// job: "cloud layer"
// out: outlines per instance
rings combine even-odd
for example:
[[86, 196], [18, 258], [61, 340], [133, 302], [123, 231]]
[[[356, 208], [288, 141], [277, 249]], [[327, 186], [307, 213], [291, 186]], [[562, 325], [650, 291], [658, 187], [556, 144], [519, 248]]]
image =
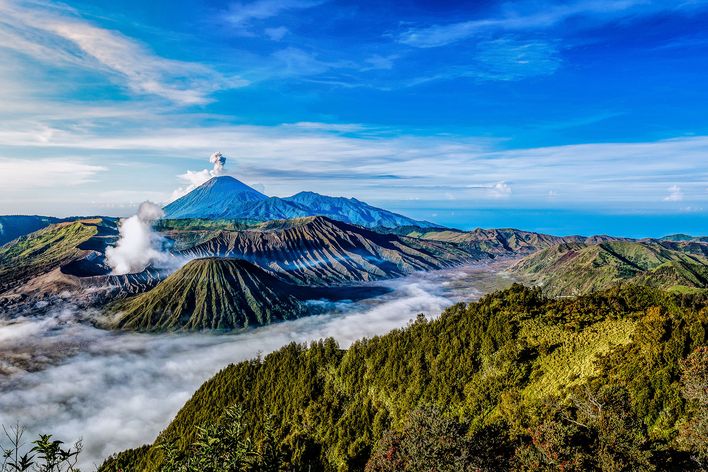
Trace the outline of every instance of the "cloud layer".
[[50, 431], [62, 440], [71, 441], [83, 437], [82, 469], [89, 469], [113, 452], [152, 441], [199, 385], [229, 363], [265, 354], [291, 342], [307, 342], [332, 336], [344, 347], [360, 337], [379, 335], [404, 325], [419, 313], [435, 316], [446, 306], [461, 299], [472, 299], [506, 281], [492, 274], [488, 269], [470, 267], [413, 276], [389, 283], [395, 291], [379, 299], [366, 301], [356, 306], [342, 306], [334, 313], [277, 324], [236, 335], [158, 335], [116, 334], [98, 330], [78, 322], [70, 310], [64, 310], [46, 319], [23, 319], [0, 323], [0, 337], [3, 353], [0, 370], [9, 370], [5, 363], [28, 356], [47, 360], [46, 354], [56, 352], [61, 345], [68, 358], [50, 360], [39, 372], [26, 373], [16, 367], [12, 377], [0, 377], [0, 423], [12, 424], [18, 419], [26, 423], [32, 433]]

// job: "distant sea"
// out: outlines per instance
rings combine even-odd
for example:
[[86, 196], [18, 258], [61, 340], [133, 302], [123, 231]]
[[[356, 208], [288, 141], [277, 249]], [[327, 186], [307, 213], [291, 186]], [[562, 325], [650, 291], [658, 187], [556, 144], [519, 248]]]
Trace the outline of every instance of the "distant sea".
[[515, 209], [491, 208], [487, 209], [435, 208], [423, 206], [416, 206], [414, 202], [388, 202], [386, 208], [413, 218], [431, 221], [446, 226], [466, 230], [477, 228], [503, 228], [507, 227], [556, 235], [590, 235], [601, 234], [637, 238], [650, 237], [657, 238], [671, 234], [682, 233], [698, 236], [708, 236], [708, 212], [646, 213], [628, 213], [624, 214], [552, 209]]

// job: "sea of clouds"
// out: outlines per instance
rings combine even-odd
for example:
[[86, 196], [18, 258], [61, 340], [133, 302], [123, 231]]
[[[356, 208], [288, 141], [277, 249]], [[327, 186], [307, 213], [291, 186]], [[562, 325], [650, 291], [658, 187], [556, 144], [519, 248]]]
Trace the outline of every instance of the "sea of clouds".
[[292, 342], [307, 342], [333, 336], [343, 348], [360, 338], [379, 335], [405, 325], [419, 313], [434, 317], [450, 304], [464, 300], [470, 300], [509, 282], [488, 267], [472, 266], [452, 270], [423, 273], [385, 283], [393, 290], [386, 295], [356, 303], [340, 304], [330, 313], [272, 325], [234, 334], [168, 334], [156, 335], [110, 332], [97, 329], [83, 321], [89, 314], [79, 312], [68, 305], [49, 316], [0, 321], [0, 424], [11, 425], [19, 421], [27, 427], [29, 434], [49, 432], [68, 443], [83, 437], [82, 467], [89, 471], [111, 453], [151, 442], [204, 381], [228, 364], [268, 353]]

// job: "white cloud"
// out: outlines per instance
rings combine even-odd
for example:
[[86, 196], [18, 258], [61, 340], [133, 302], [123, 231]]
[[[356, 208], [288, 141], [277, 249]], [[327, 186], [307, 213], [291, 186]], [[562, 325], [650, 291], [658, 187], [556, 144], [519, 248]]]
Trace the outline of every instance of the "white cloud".
[[675, 202], [683, 201], [684, 197], [683, 191], [679, 185], [673, 185], [668, 188], [668, 195], [663, 199], [664, 201]]
[[16, 159], [0, 158], [0, 187], [5, 191], [29, 191], [39, 188], [57, 188], [77, 186], [91, 181], [96, 174], [108, 170], [104, 167], [90, 164], [78, 159], [68, 159], [52, 158]]
[[100, 28], [80, 18], [68, 9], [53, 8], [48, 5], [20, 4], [10, 0], [0, 0], [0, 48], [8, 49], [36, 60], [64, 67], [79, 67], [105, 73], [137, 94], [156, 95], [182, 105], [206, 104], [213, 91], [244, 86], [248, 82], [238, 77], [226, 76], [202, 64], [167, 59], [154, 54], [138, 42], [116, 31]]
[[186, 185], [175, 190], [170, 197], [170, 201], [173, 201], [187, 194], [209, 180], [212, 177], [208, 169], [204, 169], [200, 171], [193, 171], [189, 170], [185, 173], [177, 176], [179, 179], [186, 183]]
[[510, 186], [506, 182], [501, 181], [496, 183], [489, 188], [489, 194], [494, 198], [508, 198], [511, 196], [512, 190]]
[[[482, 190], [487, 198], [496, 199], [506, 199], [510, 197], [512, 193], [512, 190], [510, 185], [503, 181], [500, 181], [493, 184], [487, 185], [467, 185], [466, 188], [476, 191]], [[479, 195], [475, 193], [475, 199]]]

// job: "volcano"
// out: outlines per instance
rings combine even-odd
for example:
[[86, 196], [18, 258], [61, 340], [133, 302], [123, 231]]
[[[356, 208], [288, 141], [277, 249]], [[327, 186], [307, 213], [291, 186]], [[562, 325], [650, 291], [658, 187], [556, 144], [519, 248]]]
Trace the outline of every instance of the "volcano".
[[283, 282], [249, 262], [237, 259], [205, 258], [191, 261], [150, 291], [118, 303], [114, 310], [119, 314], [114, 327], [127, 330], [150, 331], [199, 330], [228, 330], [268, 324], [275, 321], [297, 318], [305, 314], [305, 308], [296, 296], [297, 288]]
[[229, 219], [248, 220], [257, 222], [313, 216], [325, 216], [331, 219], [366, 227], [381, 227], [416, 226], [426, 228], [439, 226], [429, 222], [416, 220], [382, 209], [374, 207], [354, 198], [332, 197], [310, 192], [302, 192], [288, 198], [269, 197], [231, 176], [219, 176], [211, 179], [186, 195], [164, 207], [166, 218], [171, 219], [199, 218], [204, 219]]

